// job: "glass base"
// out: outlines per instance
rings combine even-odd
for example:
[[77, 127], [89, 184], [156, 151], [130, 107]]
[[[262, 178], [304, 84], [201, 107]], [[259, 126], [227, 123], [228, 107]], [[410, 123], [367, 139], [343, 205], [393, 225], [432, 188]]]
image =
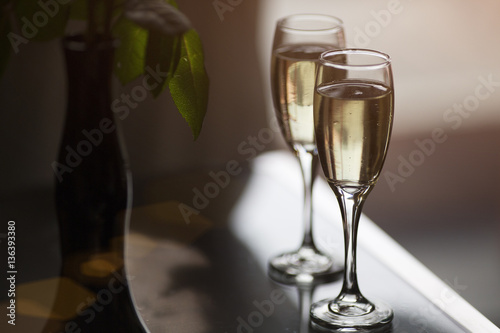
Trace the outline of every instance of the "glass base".
[[326, 299], [313, 304], [310, 311], [311, 326], [318, 330], [325, 330], [341, 332], [361, 332], [374, 329], [383, 328], [389, 325], [393, 318], [393, 312], [391, 308], [383, 302], [367, 303], [362, 303], [358, 304], [339, 301], [335, 299]]
[[340, 278], [343, 271], [343, 266], [339, 265], [329, 256], [321, 253], [315, 249], [311, 248], [302, 248], [297, 251], [282, 254], [271, 259], [269, 263], [269, 274], [272, 279], [278, 282], [286, 284], [315, 283], [322, 283], [332, 281]]

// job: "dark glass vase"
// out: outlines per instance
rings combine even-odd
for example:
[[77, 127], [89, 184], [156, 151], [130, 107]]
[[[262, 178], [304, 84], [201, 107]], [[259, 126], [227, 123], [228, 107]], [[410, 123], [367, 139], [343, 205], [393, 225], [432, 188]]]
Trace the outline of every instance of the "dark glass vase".
[[89, 45], [84, 42], [82, 37], [75, 36], [63, 39], [67, 73], [67, 111], [58, 160], [55, 166], [56, 176], [56, 206], [59, 224], [62, 260], [60, 283], [51, 315], [43, 332], [49, 333], [72, 332], [88, 333], [103, 332], [117, 332], [144, 333], [148, 332], [136, 311], [130, 291], [125, 269], [124, 236], [128, 229], [129, 211], [131, 200], [131, 178], [119, 133], [111, 107], [111, 81], [114, 51], [116, 43], [112, 40], [103, 40]]

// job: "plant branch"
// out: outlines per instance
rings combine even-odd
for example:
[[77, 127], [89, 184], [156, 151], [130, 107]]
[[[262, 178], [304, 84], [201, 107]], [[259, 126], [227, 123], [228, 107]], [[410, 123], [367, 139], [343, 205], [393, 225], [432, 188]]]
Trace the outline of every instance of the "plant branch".
[[91, 44], [96, 34], [96, 27], [97, 23], [96, 20], [97, 0], [88, 0], [88, 10], [87, 31], [87, 44]]
[[113, 0], [106, 0], [105, 13], [104, 31], [104, 35], [108, 38], [112, 37], [111, 31], [112, 19], [112, 15], [114, 6], [113, 5]]

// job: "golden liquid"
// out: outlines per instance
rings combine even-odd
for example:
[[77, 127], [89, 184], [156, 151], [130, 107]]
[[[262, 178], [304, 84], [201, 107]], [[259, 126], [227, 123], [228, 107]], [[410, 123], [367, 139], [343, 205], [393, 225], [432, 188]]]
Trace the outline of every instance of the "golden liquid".
[[393, 92], [391, 88], [375, 82], [365, 81], [344, 80], [333, 84], [319, 85], [316, 91], [315, 102], [315, 126], [318, 150], [320, 154], [320, 158], [323, 170], [329, 182], [337, 186], [358, 186], [373, 185], [377, 180], [385, 159], [392, 127], [393, 113]]
[[284, 136], [287, 143], [294, 149], [294, 145], [298, 144], [303, 146], [306, 150], [311, 151], [315, 149], [314, 125], [313, 108], [315, 76], [317, 64], [320, 54], [325, 51], [339, 48], [331, 45], [302, 45], [296, 45], [284, 46], [273, 51], [272, 60], [271, 77], [274, 103], [277, 116]]

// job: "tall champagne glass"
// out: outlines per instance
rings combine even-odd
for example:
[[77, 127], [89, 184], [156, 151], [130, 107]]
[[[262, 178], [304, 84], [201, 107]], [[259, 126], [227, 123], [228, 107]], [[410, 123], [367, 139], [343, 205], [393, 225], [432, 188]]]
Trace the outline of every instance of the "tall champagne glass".
[[330, 186], [334, 192], [339, 203], [343, 221], [345, 246], [345, 266], [343, 286], [340, 293], [336, 298], [323, 300], [312, 305], [310, 314], [312, 325], [318, 328], [336, 329], [371, 328], [388, 324], [393, 318], [392, 310], [385, 303], [369, 301], [362, 295], [358, 286], [356, 271], [356, 241], [358, 224], [364, 200], [373, 188], [380, 174], [386, 155], [391, 133], [393, 118], [393, 83], [390, 57], [374, 50], [346, 49], [325, 52], [320, 57], [315, 87], [314, 106], [314, 122], [318, 152], [322, 168]]
[[312, 223], [312, 191], [317, 169], [317, 151], [314, 138], [313, 105], [315, 74], [319, 57], [322, 52], [332, 49], [339, 49], [345, 47], [344, 34], [341, 20], [331, 16], [316, 14], [299, 14], [286, 17], [277, 22], [273, 45], [271, 72], [272, 93], [276, 115], [286, 142], [298, 158], [301, 168], [304, 185], [304, 196], [303, 213], [304, 235], [302, 244], [298, 250], [280, 255], [271, 259], [269, 263], [269, 274], [276, 280], [287, 283], [296, 283], [298, 278], [302, 280], [321, 279], [328, 278], [341, 270], [340, 266], [333, 262], [331, 257], [319, 251], [313, 242]]

